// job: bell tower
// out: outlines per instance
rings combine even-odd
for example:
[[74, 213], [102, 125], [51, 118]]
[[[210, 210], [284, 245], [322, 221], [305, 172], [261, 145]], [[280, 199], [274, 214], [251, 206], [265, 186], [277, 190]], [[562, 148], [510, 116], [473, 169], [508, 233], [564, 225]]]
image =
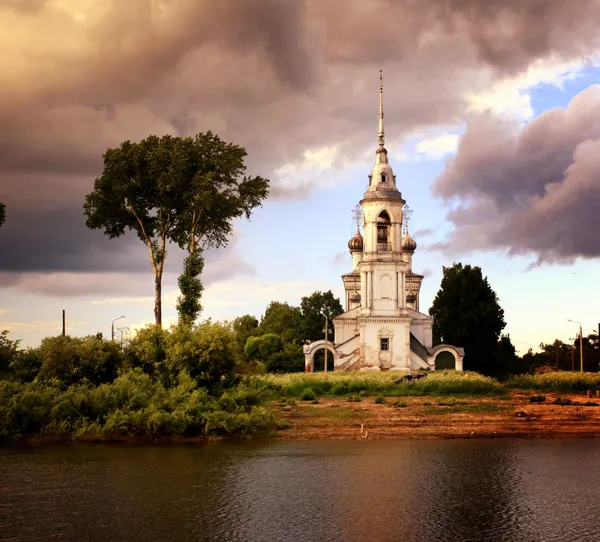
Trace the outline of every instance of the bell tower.
[[361, 347], [366, 366], [394, 368], [410, 367], [410, 319], [408, 315], [406, 300], [406, 274], [410, 268], [402, 253], [402, 229], [404, 200], [396, 184], [396, 177], [388, 160], [388, 154], [385, 144], [382, 74], [380, 70], [378, 145], [376, 151], [375, 163], [369, 178], [369, 185], [360, 203], [363, 220], [363, 254], [357, 266], [360, 273], [361, 297], [359, 324], [361, 331]]

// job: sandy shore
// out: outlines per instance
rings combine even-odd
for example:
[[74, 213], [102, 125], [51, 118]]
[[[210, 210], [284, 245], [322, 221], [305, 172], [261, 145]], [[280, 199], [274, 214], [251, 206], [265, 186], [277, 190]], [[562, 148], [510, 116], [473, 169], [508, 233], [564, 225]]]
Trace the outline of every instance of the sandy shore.
[[[456, 401], [423, 397], [386, 398], [386, 404], [377, 404], [373, 397], [364, 398], [359, 402], [350, 402], [345, 398], [323, 398], [316, 404], [297, 401], [295, 405], [282, 406], [278, 403], [272, 404], [288, 427], [278, 431], [278, 438], [303, 440], [310, 439], [391, 439], [426, 438], [523, 437], [600, 437], [600, 406], [584, 406], [587, 401], [600, 402], [600, 399], [589, 399], [583, 395], [545, 393], [547, 401], [543, 403], [531, 403], [528, 395], [514, 393], [504, 398], [484, 398], [472, 397], [456, 398]], [[564, 406], [551, 404], [558, 396], [581, 404]]]

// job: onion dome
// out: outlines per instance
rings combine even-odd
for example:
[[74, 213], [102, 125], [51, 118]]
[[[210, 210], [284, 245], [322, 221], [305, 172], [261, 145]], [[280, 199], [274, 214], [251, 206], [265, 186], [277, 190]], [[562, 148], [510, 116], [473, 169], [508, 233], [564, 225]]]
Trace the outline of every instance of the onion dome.
[[417, 244], [415, 240], [409, 235], [408, 231], [406, 231], [402, 239], [402, 250], [406, 252], [413, 252], [417, 249]]
[[363, 251], [363, 247], [364, 241], [362, 236], [358, 230], [356, 233], [349, 242], [348, 245], [350, 252], [361, 252]]

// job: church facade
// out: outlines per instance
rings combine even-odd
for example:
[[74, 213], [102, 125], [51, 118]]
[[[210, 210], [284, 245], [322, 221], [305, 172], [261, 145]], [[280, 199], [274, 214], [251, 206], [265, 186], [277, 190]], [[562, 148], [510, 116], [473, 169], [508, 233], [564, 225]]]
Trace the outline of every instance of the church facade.
[[[342, 276], [345, 289], [345, 304], [346, 312], [334, 318], [335, 342], [317, 341], [304, 346], [305, 371], [312, 372], [315, 352], [325, 347], [334, 361], [334, 370], [407, 370], [451, 368], [462, 371], [463, 348], [443, 344], [433, 347], [432, 336], [433, 318], [420, 312], [419, 297], [423, 276], [413, 272], [413, 256], [417, 247], [408, 230], [410, 211], [396, 185], [396, 177], [389, 163], [385, 142], [383, 107], [383, 88], [380, 76], [379, 132], [374, 168], [369, 176], [369, 185], [355, 212], [357, 231], [348, 244], [352, 260], [352, 271]], [[363, 235], [359, 230], [362, 221]]]

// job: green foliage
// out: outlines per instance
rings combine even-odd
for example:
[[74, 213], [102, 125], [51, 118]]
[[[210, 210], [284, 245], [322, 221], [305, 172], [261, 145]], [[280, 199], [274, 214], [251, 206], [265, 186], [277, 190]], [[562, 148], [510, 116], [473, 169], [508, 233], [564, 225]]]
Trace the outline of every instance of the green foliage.
[[[498, 298], [479, 267], [464, 266], [460, 263], [456, 263], [451, 267], [444, 267], [440, 289], [437, 294], [429, 311], [434, 320], [433, 332], [436, 341], [465, 347], [465, 368], [487, 374], [494, 373], [498, 368], [498, 359], [499, 355], [498, 342], [501, 332], [505, 328], [504, 313], [498, 302]], [[505, 344], [502, 353], [507, 349]]]
[[232, 326], [235, 333], [235, 338], [238, 354], [241, 357], [247, 357], [245, 353], [245, 347], [249, 338], [258, 336], [258, 328], [259, 322], [253, 315], [245, 315], [235, 319], [232, 323]]
[[3, 330], [0, 334], [0, 375], [7, 375], [11, 369], [11, 365], [19, 353], [19, 348], [20, 340], [12, 340], [8, 338], [9, 330]]
[[541, 390], [542, 391], [567, 392], [581, 392], [600, 389], [600, 373], [594, 373], [568, 372], [562, 371], [552, 371], [533, 375], [517, 375], [508, 380], [507, 386], [515, 388]]
[[184, 260], [184, 270], [178, 279], [178, 283], [181, 293], [177, 301], [177, 308], [179, 316], [179, 322], [183, 325], [190, 325], [194, 324], [202, 309], [200, 301], [204, 287], [203, 286], [200, 278], [204, 265], [204, 260], [200, 252], [196, 252], [187, 256]]
[[334, 296], [331, 290], [324, 292], [317, 291], [310, 295], [302, 298], [300, 306], [301, 313], [300, 332], [302, 340], [316, 341], [324, 338], [324, 318], [323, 313], [328, 317], [328, 340], [333, 340], [333, 325], [331, 320], [344, 312], [340, 300]]
[[191, 257], [186, 263], [180, 286], [183, 286], [180, 313], [183, 322], [191, 323], [199, 313], [201, 258], [199, 253], [203, 246], [221, 246], [226, 244], [231, 233], [233, 220], [244, 215], [249, 218], [253, 209], [261, 204], [268, 194], [268, 180], [258, 177], [246, 177], [244, 160], [246, 153], [243, 147], [224, 142], [214, 134], [207, 132], [191, 138], [149, 136], [138, 143], [126, 141], [117, 148], [107, 150], [104, 155], [104, 169], [101, 177], [95, 180], [93, 191], [86, 196], [84, 207], [88, 228], [101, 229], [111, 238], [119, 237], [130, 228], [148, 248], [155, 277], [155, 317], [157, 326], [162, 324], [161, 288], [167, 242], [171, 240], [187, 251]]
[[529, 399], [531, 403], [536, 403], [545, 402], [547, 398], [543, 395], [534, 395], [529, 397]]
[[10, 373], [14, 379], [23, 382], [29, 382], [34, 380], [38, 374], [42, 365], [43, 359], [39, 348], [26, 348], [28, 349], [18, 351], [12, 360], [10, 368]]
[[373, 396], [448, 395], [485, 395], [503, 393], [504, 387], [492, 378], [468, 371], [462, 372], [449, 370], [432, 372], [425, 378], [409, 384], [394, 384], [397, 379], [407, 373], [394, 371], [380, 372], [367, 372], [299, 373], [282, 375], [268, 374], [254, 376], [246, 380], [257, 389], [263, 389], [280, 396], [298, 397], [304, 388], [310, 387], [320, 395], [355, 395], [364, 394]]
[[234, 371], [236, 362], [235, 353], [235, 335], [230, 326], [220, 323], [214, 323], [209, 320], [195, 327], [183, 326], [174, 326], [166, 336], [166, 348], [165, 371], [162, 376], [162, 381], [168, 386], [181, 371], [186, 371], [197, 381], [200, 386], [205, 387], [213, 392], [231, 386], [234, 381]]
[[125, 438], [237, 436], [242, 437], [271, 433], [277, 426], [276, 416], [259, 405], [260, 398], [255, 390], [241, 388], [225, 393], [219, 398], [213, 397], [185, 372], [180, 373], [174, 386], [168, 389], [136, 368], [123, 373], [111, 383], [97, 386], [77, 384], [62, 390], [56, 381], [24, 383], [0, 381], [0, 437], [12, 440], [28, 438], [57, 438], [63, 440], [117, 440]]
[[380, 395], [375, 398], [374, 403], [379, 404], [383, 404], [385, 403], [385, 399], [384, 397]]
[[79, 338], [68, 336], [48, 337], [42, 340], [39, 350], [42, 363], [37, 377], [42, 381], [58, 380], [64, 387], [80, 382], [85, 381], [97, 384], [114, 380], [123, 361], [123, 356], [120, 346], [116, 342], [103, 339], [95, 335]]
[[299, 399], [305, 401], [312, 401], [316, 399], [316, 395], [313, 389], [309, 387], [308, 388], [304, 388], [300, 394]]
[[265, 364], [266, 371], [273, 373], [293, 373], [302, 371], [304, 368], [304, 356], [300, 350], [299, 355], [296, 348], [288, 348], [285, 353], [283, 352], [276, 352], [269, 356]]
[[136, 144], [126, 140], [119, 148], [107, 149], [103, 156], [104, 168], [102, 175], [94, 181], [94, 190], [85, 197], [84, 212], [88, 229], [102, 229], [110, 239], [122, 236], [126, 230], [133, 230], [141, 241], [148, 247], [155, 278], [155, 324], [162, 326], [162, 277], [166, 253], [166, 244], [172, 233], [181, 204], [180, 179], [189, 173], [187, 159], [189, 145], [179, 138], [150, 136]]
[[166, 345], [168, 332], [164, 330], [159, 326], [152, 324], [138, 330], [128, 346], [126, 363], [128, 368], [134, 368], [139, 367], [146, 373], [152, 375], [164, 374], [166, 371]]
[[294, 340], [300, 341], [299, 331], [302, 319], [301, 310], [297, 307], [293, 307], [286, 303], [282, 303], [274, 301], [267, 306], [258, 329], [261, 334], [275, 334], [282, 338], [284, 343]]

